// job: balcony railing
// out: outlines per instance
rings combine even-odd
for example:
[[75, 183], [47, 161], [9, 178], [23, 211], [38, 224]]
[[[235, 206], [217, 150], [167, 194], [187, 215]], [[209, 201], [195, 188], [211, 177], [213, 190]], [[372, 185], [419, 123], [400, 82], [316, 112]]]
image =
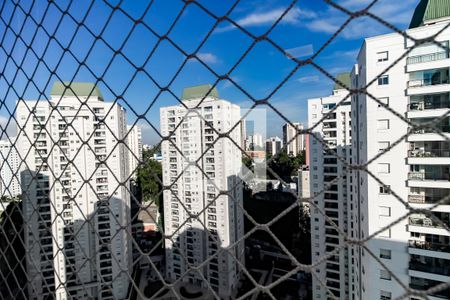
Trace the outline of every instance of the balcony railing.
[[447, 59], [448, 57], [448, 53], [444, 51], [443, 52], [439, 52], [421, 55], [414, 56], [410, 57], [407, 58], [407, 64], [413, 64], [422, 63], [440, 60]]
[[450, 276], [450, 269], [448, 265], [436, 266], [435, 266], [425, 263], [414, 261], [410, 261], [409, 268], [411, 270], [435, 274], [447, 276]]
[[446, 133], [450, 133], [450, 126], [448, 125], [436, 125], [431, 128], [426, 128], [412, 129], [410, 126], [409, 131], [413, 134], [419, 134], [432, 133], [441, 132]]
[[408, 153], [408, 157], [417, 157], [421, 158], [432, 157], [450, 157], [450, 149], [417, 149], [415, 150], [409, 150]]
[[439, 180], [446, 181], [450, 180], [450, 174], [438, 174], [427, 172], [409, 172], [408, 175], [408, 179], [411, 180]]
[[[426, 218], [418, 218], [410, 217], [409, 220], [409, 224], [414, 226], [427, 227], [439, 228], [443, 228], [445, 227], [441, 224], [435, 221], [430, 218], [424, 217]], [[450, 224], [450, 222], [442, 220], [443, 223], [446, 224], [447, 228]]]
[[450, 252], [450, 245], [448, 244], [436, 243], [424, 241], [409, 240], [409, 247], [414, 248], [432, 251], [445, 252]]
[[447, 84], [449, 83], [449, 79], [448, 78], [440, 79], [433, 79], [428, 78], [424, 79], [412, 80], [408, 81], [408, 88], [412, 88], [419, 87], [437, 85]]
[[428, 102], [422, 101], [424, 102], [417, 102], [409, 103], [408, 106], [408, 111], [419, 111], [435, 109], [439, 109], [450, 108], [450, 101], [434, 102]]

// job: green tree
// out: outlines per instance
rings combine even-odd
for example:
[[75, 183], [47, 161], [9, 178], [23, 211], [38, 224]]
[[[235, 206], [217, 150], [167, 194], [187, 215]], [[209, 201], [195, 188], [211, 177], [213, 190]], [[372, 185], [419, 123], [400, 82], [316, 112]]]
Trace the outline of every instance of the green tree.
[[[284, 150], [275, 156], [268, 164], [269, 168], [282, 179], [287, 182], [291, 182], [291, 176], [295, 175], [295, 174], [299, 167], [305, 163], [304, 152], [300, 153], [296, 156], [288, 155]], [[271, 179], [276, 179], [278, 178], [269, 172], [268, 173], [268, 177]]]
[[145, 202], [150, 201], [154, 201], [159, 207], [161, 195], [158, 195], [162, 189], [161, 183], [162, 181], [162, 168], [161, 163], [155, 160], [151, 159], [153, 157], [153, 153], [157, 153], [157, 149], [153, 148], [148, 150], [144, 150], [143, 155], [143, 164], [138, 168], [137, 175], [137, 181], [140, 186], [142, 194], [142, 200]]

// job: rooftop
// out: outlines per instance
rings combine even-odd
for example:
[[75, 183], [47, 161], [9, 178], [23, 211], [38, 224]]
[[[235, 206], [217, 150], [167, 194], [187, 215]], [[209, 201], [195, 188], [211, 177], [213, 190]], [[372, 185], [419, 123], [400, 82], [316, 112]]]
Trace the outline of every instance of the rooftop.
[[450, 0], [421, 0], [417, 6], [413, 15], [409, 28], [414, 28], [422, 26], [432, 20], [435, 20], [443, 18], [450, 17]]
[[[99, 88], [95, 84], [87, 82], [60, 82], [58, 81], [54, 83], [50, 93], [50, 95], [61, 96], [61, 95], [65, 96], [69, 96], [88, 97], [88, 96], [97, 97], [103, 100], [102, 94]], [[67, 86], [71, 87], [66, 89], [66, 85]]]
[[208, 84], [204, 84], [206, 85], [201, 85], [190, 87], [185, 88], [183, 91], [182, 100], [201, 99], [205, 97], [207, 95], [214, 98], [219, 98], [219, 95], [216, 87], [214, 87], [211, 91], [212, 85]]

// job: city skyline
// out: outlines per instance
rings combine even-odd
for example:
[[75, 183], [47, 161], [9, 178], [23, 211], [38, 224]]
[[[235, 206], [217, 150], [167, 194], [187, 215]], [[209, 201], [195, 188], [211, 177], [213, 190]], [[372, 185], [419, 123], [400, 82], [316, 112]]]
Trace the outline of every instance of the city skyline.
[[210, 1], [206, 0], [138, 1], [93, 0], [83, 1], [5, 1], [0, 10], [0, 58], [0, 299], [33, 300], [149, 300], [187, 299], [198, 300], [258, 300], [262, 299], [335, 300], [450, 299], [450, 0], [335, 0], [316, 1], [274, 0]]

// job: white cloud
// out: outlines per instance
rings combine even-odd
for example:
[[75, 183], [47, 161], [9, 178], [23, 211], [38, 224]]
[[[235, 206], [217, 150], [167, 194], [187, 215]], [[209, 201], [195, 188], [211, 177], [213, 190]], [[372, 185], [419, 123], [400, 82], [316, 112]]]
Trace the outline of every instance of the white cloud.
[[[279, 8], [271, 10], [262, 12], [255, 12], [234, 21], [238, 24], [243, 27], [247, 27], [269, 25], [274, 24], [283, 14], [286, 10], [286, 8]], [[287, 12], [280, 21], [280, 23], [289, 24], [296, 24], [302, 19], [311, 19], [317, 17], [317, 15], [315, 12], [294, 7]], [[222, 32], [231, 30], [237, 28], [233, 25], [228, 25], [230, 26], [221, 27], [217, 29], [218, 32]]]
[[293, 48], [287, 49], [286, 48], [285, 53], [297, 58], [302, 57], [311, 56], [314, 52], [312, 43], [307, 45], [301, 46]]
[[6, 132], [7, 134], [10, 138], [16, 136], [17, 132], [17, 126], [15, 121], [11, 117], [11, 119], [8, 125], [8, 122], [9, 118], [4, 116], [0, 116], [0, 127], [1, 125], [0, 132], [0, 136], [2, 136], [2, 139], [7, 139], [6, 134], [2, 131], [6, 129]]
[[218, 63], [220, 61], [218, 57], [215, 55], [211, 53], [198, 53], [197, 55], [199, 59], [203, 61], [205, 63], [213, 63], [211, 64]]
[[306, 76], [298, 78], [297, 81], [300, 83], [310, 83], [319, 81], [319, 76], [315, 75], [311, 75], [313, 76]]
[[[416, 0], [390, 1], [392, 0], [379, 0], [369, 11], [387, 22], [403, 29], [409, 24], [416, 4]], [[391, 31], [386, 26], [369, 17], [360, 17], [351, 21], [342, 32], [341, 36], [347, 39], [363, 38], [381, 34]], [[317, 17], [310, 21], [305, 23], [306, 28], [314, 32], [320, 32], [328, 34], [334, 34], [343, 25], [349, 17], [330, 6], [325, 12], [317, 15]], [[365, 8], [372, 1], [366, 0], [344, 0], [337, 3], [340, 5], [351, 10], [356, 10]]]
[[329, 20], [319, 19], [307, 23], [306, 27], [311, 30], [313, 31], [327, 33], [334, 33], [338, 30], [339, 26], [340, 25], [334, 24], [334, 20]]

